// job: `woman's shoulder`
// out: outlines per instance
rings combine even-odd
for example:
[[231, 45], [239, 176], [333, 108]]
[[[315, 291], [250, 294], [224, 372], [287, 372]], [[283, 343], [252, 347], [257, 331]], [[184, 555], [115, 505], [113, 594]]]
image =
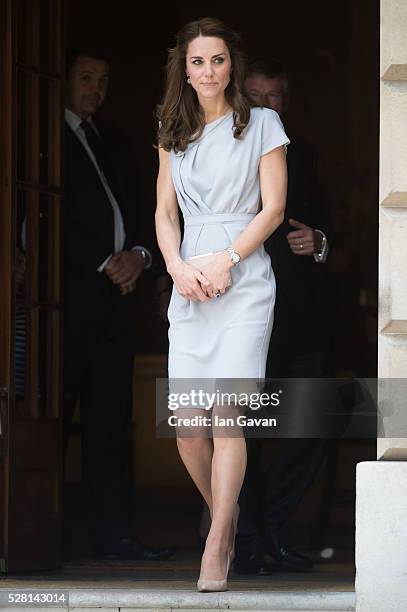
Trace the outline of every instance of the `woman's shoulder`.
[[267, 107], [255, 106], [250, 108], [251, 114], [251, 118], [255, 122], [263, 123], [264, 122], [272, 122], [276, 121], [280, 122], [280, 118], [278, 113], [272, 109]]

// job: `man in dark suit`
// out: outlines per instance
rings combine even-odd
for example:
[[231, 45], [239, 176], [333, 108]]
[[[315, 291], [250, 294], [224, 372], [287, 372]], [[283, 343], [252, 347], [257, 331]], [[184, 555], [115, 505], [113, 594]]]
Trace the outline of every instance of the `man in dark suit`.
[[88, 504], [88, 514], [96, 555], [135, 559], [165, 559], [173, 552], [166, 548], [149, 549], [133, 537], [131, 525], [131, 493], [129, 473], [128, 441], [131, 433], [133, 362], [138, 321], [136, 320], [137, 280], [146, 268], [151, 267], [151, 253], [142, 245], [146, 235], [142, 225], [148, 220], [148, 206], [130, 147], [117, 130], [93, 117], [103, 103], [108, 89], [109, 63], [94, 51], [84, 49], [71, 52], [67, 64], [67, 96], [65, 114], [65, 162], [64, 277], [64, 351], [65, 441], [68, 435], [76, 399], [80, 399], [82, 441], [82, 476]]
[[[327, 376], [329, 372], [321, 310], [318, 303], [318, 288], [314, 283], [314, 267], [326, 261], [328, 246], [326, 234], [315, 225], [321, 222], [316, 208], [317, 198], [317, 158], [315, 148], [293, 135], [287, 130], [291, 141], [287, 148], [288, 188], [284, 221], [264, 245], [270, 255], [276, 279], [277, 290], [273, 329], [270, 344], [267, 368], [267, 378], [317, 378]], [[240, 497], [240, 511], [235, 569], [241, 573], [261, 574], [276, 569], [303, 571], [311, 569], [313, 563], [307, 557], [287, 547], [283, 537], [283, 528], [313, 480], [324, 457], [326, 446], [325, 440], [300, 438], [280, 439], [277, 457], [269, 467], [264, 480], [259, 487], [259, 474], [261, 439], [249, 438], [247, 442], [248, 450], [248, 466]], [[246, 82], [246, 89], [255, 104], [271, 108], [284, 116], [289, 100], [288, 78], [281, 63], [263, 60], [251, 64]], [[273, 561], [272, 568], [263, 560], [266, 552]]]

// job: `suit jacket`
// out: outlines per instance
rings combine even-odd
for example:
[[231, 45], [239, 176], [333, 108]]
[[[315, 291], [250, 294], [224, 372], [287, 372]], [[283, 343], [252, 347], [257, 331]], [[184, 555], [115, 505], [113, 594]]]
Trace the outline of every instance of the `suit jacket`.
[[288, 185], [286, 207], [284, 221], [265, 243], [265, 248], [270, 255], [276, 279], [277, 288], [274, 323], [271, 341], [271, 350], [280, 349], [290, 349], [308, 351], [318, 350], [321, 345], [323, 331], [322, 316], [318, 295], [320, 289], [315, 282], [315, 268], [325, 264], [317, 264], [311, 256], [293, 255], [286, 237], [288, 233], [296, 229], [288, 223], [288, 218], [293, 218], [313, 227], [326, 231], [326, 226], [318, 209], [317, 178], [317, 153], [313, 147], [300, 139], [292, 139], [287, 149]]
[[[112, 283], [104, 272], [100, 273], [96, 270], [114, 250], [114, 221], [112, 207], [96, 170], [86, 151], [70, 127], [65, 123], [65, 198], [64, 233], [64, 307], [66, 320], [103, 321], [110, 317], [134, 317], [137, 289], [126, 296], [121, 296], [119, 288]], [[109, 153], [116, 181], [114, 194], [122, 213], [126, 239], [123, 251], [140, 244], [149, 248], [148, 228], [152, 223], [152, 209], [148, 202], [131, 148], [125, 138], [113, 127], [99, 121], [95, 121], [103, 142]]]

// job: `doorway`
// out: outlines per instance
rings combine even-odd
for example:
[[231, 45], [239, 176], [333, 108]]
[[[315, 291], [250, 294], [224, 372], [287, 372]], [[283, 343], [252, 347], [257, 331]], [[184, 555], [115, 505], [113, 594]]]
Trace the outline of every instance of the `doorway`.
[[[292, 2], [270, 6], [259, 6], [250, 16], [237, 14], [232, 3], [205, 5], [205, 12], [219, 17], [242, 33], [251, 57], [272, 57], [282, 60], [288, 66], [293, 82], [293, 96], [286, 127], [318, 148], [321, 186], [321, 202], [330, 220], [333, 237], [327, 264], [322, 279], [334, 370], [337, 377], [376, 377], [377, 343], [377, 266], [371, 264], [377, 260], [378, 106], [379, 4], [359, 0], [331, 5], [318, 0], [311, 7]], [[173, 36], [182, 23], [201, 15], [184, 2], [175, 2], [161, 8], [158, 20], [154, 9], [146, 9], [141, 22], [132, 3], [122, 1], [118, 12], [90, 0], [79, 9], [79, 2], [70, 2], [67, 12], [67, 43], [72, 44], [92, 44], [104, 50], [112, 62], [112, 78], [109, 93], [102, 110], [103, 117], [119, 126], [133, 142], [138, 153], [153, 207], [157, 160], [154, 148], [154, 109], [162, 94], [163, 72], [167, 50], [173, 43]], [[375, 441], [348, 440], [341, 445], [338, 458], [338, 487], [341, 491], [332, 519], [350, 534], [353, 527], [354, 467], [357, 462], [375, 457]], [[139, 338], [139, 367], [143, 372], [143, 363], [154, 363], [158, 374], [166, 370], [157, 357], [166, 353], [166, 329], [158, 318]], [[155, 460], [157, 450], [155, 446], [151, 455], [136, 456], [135, 487], [147, 486], [140, 465], [154, 465], [153, 470], [146, 469], [156, 491], [160, 490], [160, 462]], [[164, 471], [162, 484], [189, 490], [189, 496], [195, 493], [176, 467], [177, 455], [166, 447], [161, 452], [172, 469]], [[295, 520], [303, 527], [315, 516], [323, 479], [322, 475]], [[146, 297], [140, 298], [140, 315], [146, 322], [151, 314], [151, 295], [146, 287]], [[354, 543], [349, 535], [348, 547], [351, 551]], [[137, 414], [145, 414], [139, 404]], [[80, 9], [81, 21], [76, 19]]]
[[[49, 484], [42, 483], [52, 509], [38, 504], [39, 517], [60, 516], [61, 452], [49, 446], [50, 440], [60, 439], [59, 393], [60, 351], [59, 325], [61, 296], [58, 240], [51, 241], [53, 250], [43, 254], [41, 238], [50, 232], [59, 237], [62, 190], [60, 171], [63, 50], [68, 44], [89, 43], [105, 47], [113, 66], [113, 78], [103, 115], [124, 130], [137, 147], [153, 207], [156, 164], [153, 109], [161, 95], [166, 49], [173, 43], [172, 36], [183, 22], [196, 16], [186, 2], [176, 2], [160, 9], [159, 20], [154, 6], [141, 22], [133, 2], [120, 1], [113, 10], [108, 3], [71, 0], [62, 21], [62, 4], [49, 3], [2, 3], [3, 41], [15, 25], [14, 19], [21, 19], [21, 29], [39, 19], [37, 28], [48, 28], [46, 35], [24, 40], [24, 45], [16, 47], [17, 59], [14, 69], [7, 70], [11, 60], [2, 54], [2, 80], [10, 96], [2, 102], [2, 130], [8, 147], [17, 151], [17, 158], [8, 162], [8, 176], [14, 175], [15, 192], [1, 184], [9, 207], [2, 209], [6, 258], [2, 260], [2, 279], [14, 278], [19, 267], [25, 265], [32, 283], [30, 302], [25, 304], [25, 318], [18, 316], [18, 299], [9, 281], [3, 285], [2, 327], [11, 331], [2, 337], [3, 389], [15, 389], [8, 397], [3, 394], [2, 449], [5, 454], [6, 431], [14, 432], [21, 415], [21, 445], [6, 447], [28, 453], [22, 464], [25, 470], [32, 456], [42, 457], [40, 467], [48, 472]], [[334, 368], [338, 376], [376, 376], [376, 313], [377, 301], [376, 270], [377, 225], [378, 93], [377, 75], [379, 28], [378, 3], [349, 1], [333, 6], [318, 0], [311, 8], [288, 2], [282, 6], [262, 7], [250, 17], [235, 14], [232, 4], [210, 4], [204, 7], [242, 32], [251, 56], [272, 56], [284, 60], [292, 72], [295, 94], [289, 120], [294, 130], [319, 148], [323, 201], [333, 221], [334, 239], [327, 268], [325, 309], [331, 321]], [[148, 475], [154, 487], [147, 487], [141, 467], [135, 470], [135, 484], [146, 501], [141, 516], [148, 517], [148, 503], [154, 507], [176, 487], [196, 509], [193, 489], [181, 469], [174, 467], [177, 461], [175, 449], [168, 454], [168, 446], [162, 452], [171, 467], [172, 481], [158, 460]], [[138, 352], [139, 371], [147, 372], [149, 363], [157, 374], [165, 369], [166, 337], [165, 325], [157, 319], [149, 333], [140, 334]], [[341, 447], [339, 483], [352, 494], [354, 463], [375, 457], [375, 440], [370, 446], [353, 441]], [[18, 333], [24, 348], [26, 374], [22, 384], [28, 386], [20, 404], [18, 396], [19, 364], [17, 359]], [[311, 491], [299, 517], [295, 517], [301, 530], [315, 514], [315, 501], [318, 489]], [[332, 520], [352, 531], [353, 507], [336, 507]], [[152, 289], [148, 285], [140, 302], [140, 317], [151, 312]], [[24, 264], [20, 263], [24, 219], [31, 251]], [[80, 483], [78, 451], [72, 448], [72, 485]], [[12, 124], [8, 120], [15, 100], [21, 100], [23, 111]], [[50, 263], [46, 278], [39, 278], [38, 260], [45, 257]], [[15, 502], [9, 500], [2, 516], [15, 517]], [[194, 545], [194, 512], [186, 543]], [[17, 545], [9, 534], [3, 543], [9, 552]], [[61, 548], [56, 529], [47, 536]], [[4, 480], [13, 491], [13, 479], [5, 473]], [[155, 527], [147, 521], [143, 528], [148, 534]], [[56, 24], [64, 22], [66, 29], [66, 46], [62, 29]], [[53, 41], [48, 49], [43, 48], [43, 40]], [[143, 460], [146, 466], [154, 458], [144, 455]], [[143, 385], [148, 388], [147, 375], [141, 375]], [[31, 502], [40, 483], [31, 489]], [[33, 14], [18, 12], [31, 6]], [[34, 549], [34, 544], [26, 538], [27, 548]], [[43, 116], [53, 118], [44, 127]], [[36, 425], [44, 429], [32, 435]], [[12, 4], [18, 13], [10, 13]], [[8, 461], [17, 461], [14, 453]]]

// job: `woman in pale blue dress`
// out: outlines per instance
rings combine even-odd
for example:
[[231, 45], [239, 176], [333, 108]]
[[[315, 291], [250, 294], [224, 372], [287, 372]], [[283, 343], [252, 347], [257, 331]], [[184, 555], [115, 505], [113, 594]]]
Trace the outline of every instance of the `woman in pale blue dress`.
[[[277, 113], [269, 109], [252, 108], [244, 93], [245, 62], [239, 47], [239, 37], [217, 19], [206, 18], [186, 25], [177, 35], [175, 48], [170, 50], [167, 66], [167, 80], [163, 103], [159, 108], [160, 129], [158, 133], [160, 166], [157, 184], [156, 230], [159, 245], [174, 284], [169, 310], [169, 382], [184, 378], [211, 381], [219, 379], [250, 379], [254, 381], [264, 377], [268, 347], [273, 321], [275, 282], [270, 260], [262, 244], [283, 220], [287, 182], [285, 147], [289, 142]], [[234, 541], [239, 510], [237, 502], [246, 466], [246, 446], [243, 436], [202, 436], [177, 433], [177, 443], [182, 460], [209, 508], [212, 520], [202, 560], [198, 591], [220, 591], [227, 589], [227, 574], [234, 555]], [[210, 252], [218, 253], [212, 262], [198, 269], [184, 260]], [[184, 236], [181, 244], [178, 206], [184, 216]], [[214, 405], [211, 412], [222, 411], [222, 406]], [[231, 275], [232, 285], [227, 287]]]

